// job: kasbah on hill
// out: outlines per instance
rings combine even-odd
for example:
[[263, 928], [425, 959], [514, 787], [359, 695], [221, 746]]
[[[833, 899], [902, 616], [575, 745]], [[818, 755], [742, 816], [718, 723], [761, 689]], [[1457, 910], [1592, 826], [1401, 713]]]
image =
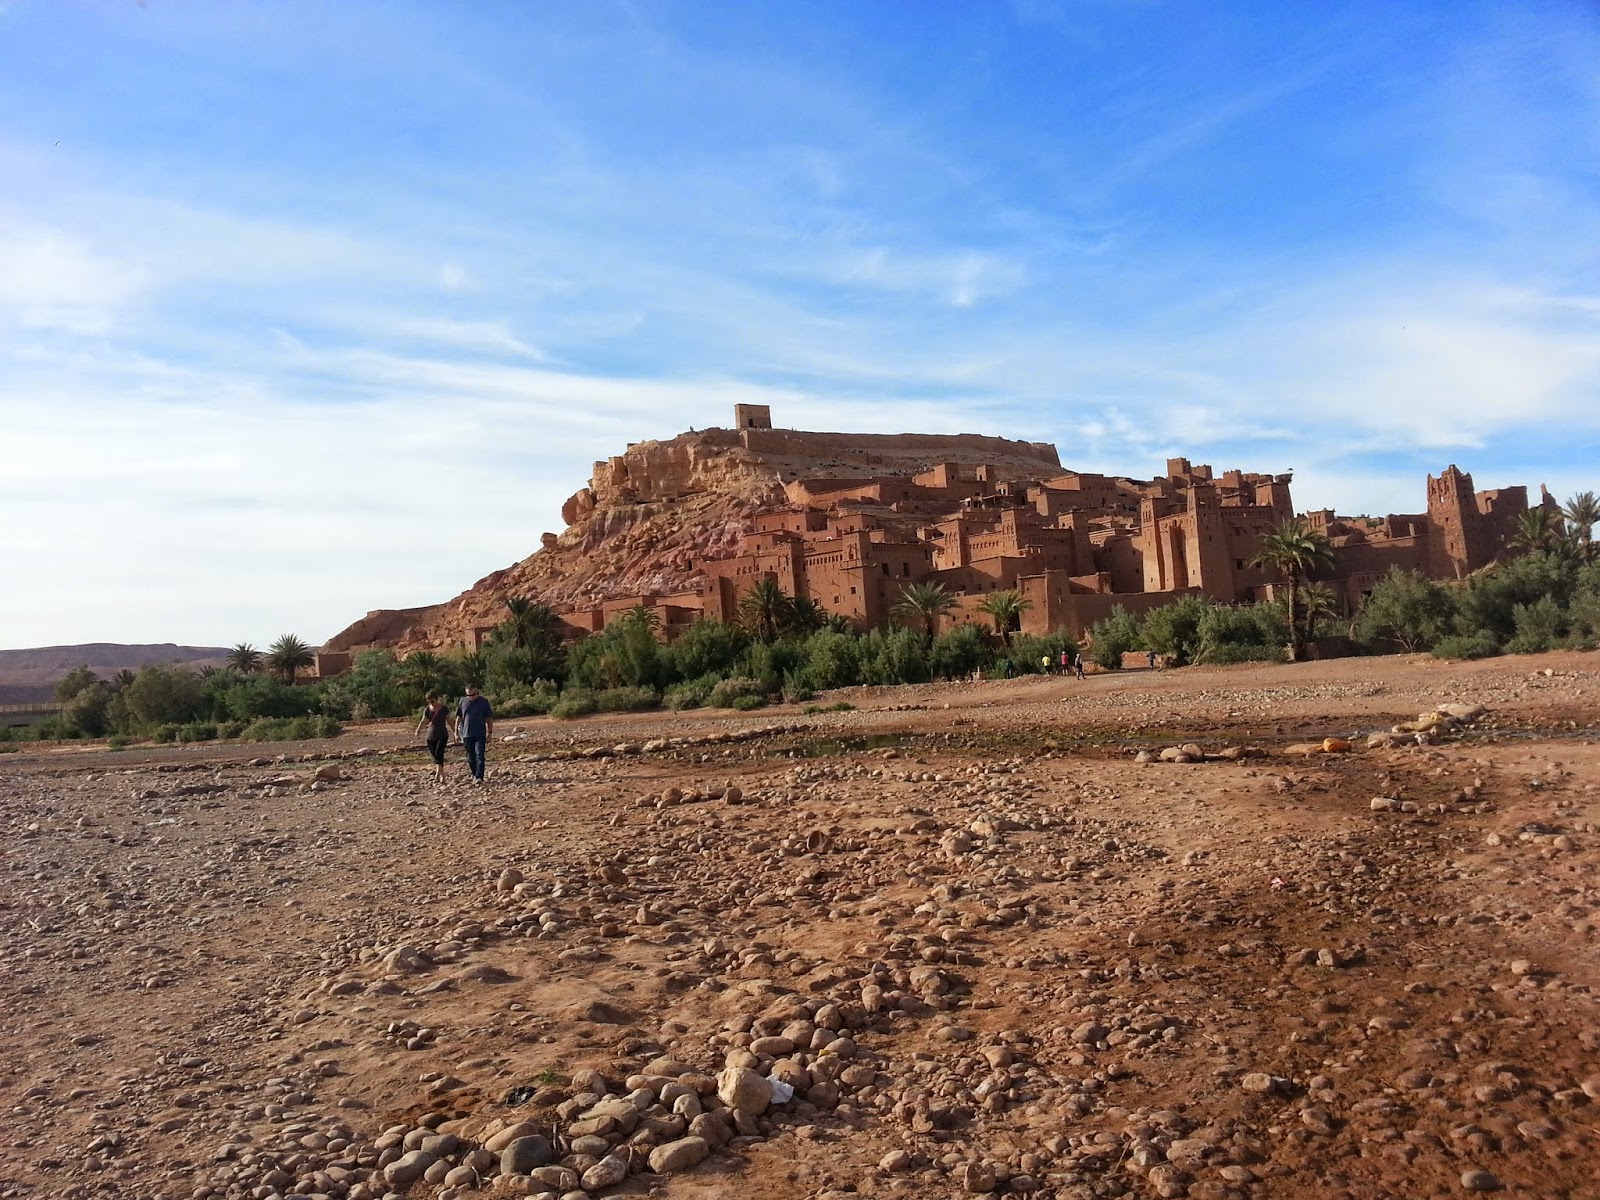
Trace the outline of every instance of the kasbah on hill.
[[[820, 433], [774, 428], [768, 406], [736, 405], [733, 428], [693, 431], [667, 441], [639, 443], [595, 467], [590, 483], [564, 504], [565, 533], [543, 535], [541, 550], [441, 605], [370, 612], [319, 649], [315, 675], [340, 675], [362, 649], [478, 648], [501, 620], [506, 597], [531, 593], [556, 608], [571, 639], [592, 634], [642, 604], [667, 640], [700, 618], [735, 619], [742, 598], [762, 580], [774, 580], [788, 595], [808, 598], [862, 630], [885, 625], [900, 594], [912, 584], [940, 584], [957, 598], [942, 627], [985, 620], [979, 605], [995, 590], [1014, 589], [1026, 602], [1020, 623], [1024, 634], [1064, 630], [1076, 638], [1119, 605], [1138, 615], [1189, 594], [1231, 604], [1273, 600], [1284, 584], [1272, 568], [1254, 564], [1262, 536], [1295, 517], [1288, 474], [1260, 474], [1168, 459], [1164, 476], [1143, 480], [1063, 470], [1054, 445], [978, 435]], [[1451, 465], [1427, 479], [1425, 512], [1348, 518], [1326, 509], [1297, 514], [1307, 529], [1329, 539], [1333, 566], [1317, 573], [1343, 615], [1352, 615], [1375, 583], [1394, 566], [1440, 580], [1459, 580], [1501, 558], [1530, 499], [1525, 485], [1476, 492], [1472, 476]], [[1559, 504], [1541, 487], [1540, 504], [1559, 515]]]

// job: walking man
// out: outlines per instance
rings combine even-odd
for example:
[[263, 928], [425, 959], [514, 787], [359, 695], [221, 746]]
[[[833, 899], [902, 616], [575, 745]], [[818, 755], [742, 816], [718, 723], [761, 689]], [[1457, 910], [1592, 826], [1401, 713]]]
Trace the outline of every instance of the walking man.
[[493, 732], [493, 711], [488, 699], [480, 695], [478, 685], [468, 683], [464, 697], [457, 705], [457, 731], [466, 751], [469, 769], [476, 784], [484, 784], [487, 742]]

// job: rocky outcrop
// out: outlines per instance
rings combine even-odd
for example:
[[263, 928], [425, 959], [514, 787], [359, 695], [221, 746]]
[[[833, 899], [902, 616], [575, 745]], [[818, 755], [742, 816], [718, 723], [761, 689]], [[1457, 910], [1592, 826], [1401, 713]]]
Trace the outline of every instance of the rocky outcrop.
[[1053, 447], [975, 436], [810, 434], [792, 430], [760, 431], [770, 444], [754, 441], [740, 432], [716, 429], [630, 445], [624, 453], [595, 463], [591, 479], [562, 505], [563, 533], [542, 535], [539, 549], [523, 561], [485, 577], [454, 599], [431, 608], [375, 611], [331, 639], [326, 648], [344, 650], [376, 645], [406, 650], [473, 644], [475, 632], [503, 621], [508, 597], [529, 596], [560, 609], [578, 608], [618, 598], [654, 593], [666, 595], [697, 589], [704, 580], [695, 563], [735, 555], [754, 515], [788, 505], [785, 484], [811, 474], [845, 477], [914, 473], [938, 462], [993, 463], [1005, 474], [1034, 477], [1057, 461]]

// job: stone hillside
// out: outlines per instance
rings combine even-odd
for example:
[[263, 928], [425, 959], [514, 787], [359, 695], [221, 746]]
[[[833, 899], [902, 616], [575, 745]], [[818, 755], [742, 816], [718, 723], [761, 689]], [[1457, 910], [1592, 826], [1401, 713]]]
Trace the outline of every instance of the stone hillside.
[[375, 610], [328, 641], [325, 650], [348, 650], [371, 646], [443, 649], [472, 641], [472, 630], [500, 623], [508, 597], [527, 595], [561, 609], [647, 593], [670, 594], [699, 586], [696, 559], [733, 556], [754, 515], [787, 506], [784, 484], [805, 477], [847, 478], [914, 473], [941, 462], [994, 465], [1005, 478], [1039, 478], [1060, 473], [1055, 451], [1050, 445], [971, 435], [844, 435], [781, 430], [709, 430], [631, 445], [623, 454], [595, 463], [593, 477], [563, 505], [564, 533], [543, 535], [543, 545], [525, 560], [489, 575], [446, 604], [411, 610]]

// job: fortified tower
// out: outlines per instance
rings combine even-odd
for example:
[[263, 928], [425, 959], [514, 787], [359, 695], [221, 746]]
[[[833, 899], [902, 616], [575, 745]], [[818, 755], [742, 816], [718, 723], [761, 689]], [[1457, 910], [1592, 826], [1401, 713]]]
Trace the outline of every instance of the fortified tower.
[[1458, 579], [1490, 561], [1493, 554], [1474, 494], [1472, 477], [1452, 464], [1438, 477], [1429, 476], [1427, 482], [1427, 513], [1429, 521], [1428, 554], [1428, 575], [1435, 579]]

